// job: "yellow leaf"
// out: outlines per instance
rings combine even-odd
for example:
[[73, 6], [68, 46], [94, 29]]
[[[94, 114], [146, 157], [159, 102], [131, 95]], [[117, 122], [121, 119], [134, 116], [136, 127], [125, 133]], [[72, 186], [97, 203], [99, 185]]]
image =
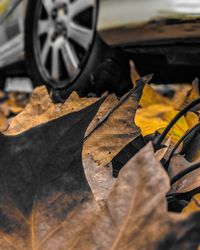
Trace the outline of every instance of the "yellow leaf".
[[197, 124], [199, 120], [199, 119], [198, 115], [193, 112], [188, 112], [185, 117], [185, 119], [187, 123], [189, 128], [191, 128]]
[[159, 104], [153, 104], [155, 105], [147, 106], [147, 107], [143, 109], [139, 109], [136, 114], [136, 121], [135, 119], [136, 125], [140, 127], [142, 132], [142, 135], [145, 136], [155, 133], [158, 130], [166, 127], [168, 123], [162, 118], [163, 114], [173, 109], [173, 107]]
[[146, 85], [144, 89], [142, 99], [141, 97], [140, 105], [143, 107], [148, 107], [149, 105], [158, 104], [173, 106], [171, 104], [171, 102], [168, 98], [164, 97], [161, 95], [149, 85]]
[[[158, 132], [162, 133], [164, 129], [179, 111], [175, 110], [172, 106], [163, 104], [154, 104], [138, 110], [136, 114], [136, 123], [141, 129], [143, 137], [149, 135], [154, 134], [157, 130]], [[198, 121], [198, 116], [191, 112], [187, 114], [186, 118], [182, 117], [174, 126], [170, 131], [168, 134], [168, 138], [171, 137], [172, 144], [173, 143], [175, 143], [180, 140], [180, 138], [184, 135], [187, 130], [195, 125]]]
[[[168, 136], [171, 136], [173, 142], [175, 143], [179, 141], [180, 139], [185, 133], [189, 128], [189, 127], [185, 119], [185, 117], [182, 117], [173, 127], [168, 134]], [[164, 114], [163, 115], [163, 119], [168, 123], [180, 112], [175, 110], [170, 110], [172, 111], [169, 111]]]
[[200, 210], [200, 194], [198, 194], [193, 197], [188, 205], [188, 206], [185, 207], [182, 212], [184, 213], [188, 213], [199, 212]]
[[9, 5], [9, 2], [11, 1], [7, 0], [1, 0], [0, 3], [0, 15], [1, 15], [5, 12]]
[[172, 100], [172, 104], [176, 109], [180, 109], [185, 105], [187, 97], [188, 96], [191, 89], [191, 86], [189, 85], [184, 84], [184, 85], [179, 86], [175, 92], [175, 94]]

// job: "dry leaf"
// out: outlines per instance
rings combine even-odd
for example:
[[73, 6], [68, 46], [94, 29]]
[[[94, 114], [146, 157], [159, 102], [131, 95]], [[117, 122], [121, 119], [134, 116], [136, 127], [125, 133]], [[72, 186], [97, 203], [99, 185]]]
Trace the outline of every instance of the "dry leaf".
[[112, 109], [114, 107], [120, 102], [114, 94], [112, 94], [108, 96], [103, 104], [100, 108], [97, 114], [89, 126], [86, 132], [85, 136], [88, 136], [103, 119]]
[[145, 84], [145, 80], [141, 79], [142, 82], [135, 88], [135, 92], [130, 97], [111, 113], [106, 115], [107, 117], [105, 122], [93, 132], [92, 136], [87, 139], [84, 144], [83, 153], [83, 160], [87, 159], [88, 157], [92, 157], [93, 161], [97, 163], [97, 164], [101, 166], [105, 166], [110, 163], [113, 158], [127, 145], [133, 140], [140, 135], [140, 130], [135, 124], [134, 120], [136, 111], [138, 107], [140, 98], [142, 94], [143, 88]]
[[193, 82], [192, 85], [181, 85], [177, 91], [176, 91], [172, 101], [173, 104], [172, 105], [177, 109], [181, 109], [183, 108], [191, 102], [198, 98], [199, 96], [199, 84], [195, 82]]
[[187, 101], [187, 97], [188, 97], [191, 90], [191, 86], [188, 84], [184, 84], [180, 86], [179, 87], [176, 91], [172, 100], [172, 104], [175, 109], [180, 109], [184, 107]]
[[[81, 157], [84, 136], [87, 128], [102, 103], [105, 99], [104, 98], [85, 109], [78, 112], [73, 113], [27, 131], [17, 136], [5, 136], [0, 134], [1, 145], [0, 150], [1, 154], [0, 163], [1, 172], [0, 193], [0, 250], [13, 249], [27, 250], [36, 249], [68, 249], [65, 245], [65, 223], [69, 223], [70, 227], [66, 228], [69, 239], [71, 232], [76, 233], [75, 229], [73, 225], [73, 214], [76, 214], [77, 221], [82, 212], [86, 216], [84, 204], [86, 204], [91, 195], [90, 189], [84, 175]], [[59, 230], [62, 230], [63, 239], [56, 237]], [[57, 244], [62, 244], [62, 247], [57, 248]], [[82, 217], [81, 223], [85, 220]], [[78, 209], [82, 211], [79, 214]], [[77, 232], [80, 228], [76, 228]], [[93, 208], [92, 205], [89, 210]]]
[[90, 155], [83, 162], [84, 169], [87, 180], [95, 199], [99, 201], [107, 199], [113, 185], [116, 181], [116, 178], [113, 177], [113, 174], [112, 163], [107, 164], [109, 165], [103, 166], [96, 164]]
[[0, 132], [1, 132], [5, 131], [8, 127], [9, 126], [8, 121], [3, 112], [2, 113], [0, 109]]
[[185, 213], [189, 213], [200, 212], [200, 194], [198, 194], [193, 197], [192, 198], [189, 204], [184, 208], [182, 212]]
[[[81, 98], [74, 92], [71, 94], [64, 104], [54, 104], [49, 96], [49, 95], [45, 86], [43, 86], [35, 89], [33, 92], [29, 103], [23, 111], [13, 119], [10, 123], [9, 128], [4, 134], [10, 135], [14, 135], [19, 134], [31, 128], [36, 126], [58, 118], [68, 114], [74, 112], [78, 111], [92, 104], [98, 100], [98, 98]], [[115, 95], [110, 95], [100, 109], [98, 113], [90, 125], [88, 129], [87, 133], [89, 133], [109, 110], [118, 103], [118, 101]]]
[[132, 61], [130, 61], [131, 76], [131, 79], [134, 87], [136, 87], [136, 83], [138, 79], [139, 80], [141, 78], [137, 70], [136, 69], [135, 63]]
[[112, 95], [107, 97], [107, 99], [101, 107], [96, 117], [92, 123], [89, 128], [86, 134], [87, 138], [84, 144], [83, 153], [83, 163], [88, 182], [92, 190], [96, 200], [106, 199], [115, 180], [112, 175], [113, 172], [111, 160], [125, 147], [133, 140], [140, 135], [140, 131], [134, 123], [134, 117], [142, 93], [143, 87], [148, 79], [142, 77], [140, 84], [133, 90], [119, 101]]
[[171, 141], [171, 137], [169, 137], [166, 142], [163, 143], [164, 147], [157, 151], [155, 154], [157, 160], [160, 161], [169, 155], [170, 151], [171, 151], [170, 149]]
[[[166, 105], [162, 104], [154, 104], [141, 109], [138, 109], [136, 114], [136, 118], [135, 120], [137, 125], [141, 128], [142, 134], [144, 136], [145, 136], [153, 134], [157, 131], [161, 132], [162, 133], [164, 129], [174, 117], [178, 112], [171, 106]], [[193, 114], [192, 112], [189, 112], [186, 118], [182, 117], [174, 126], [170, 131], [168, 134], [168, 138], [171, 137], [171, 140], [173, 144], [174, 144], [179, 141], [181, 137], [185, 134], [185, 132], [198, 122], [198, 116]], [[186, 122], [189, 120], [191, 122]]]
[[199, 116], [193, 112], [187, 112], [186, 116], [185, 114], [185, 119], [187, 123], [189, 128], [191, 128], [195, 126], [199, 121]]
[[136, 118], [135, 121], [138, 127], [139, 126], [141, 129], [143, 137], [144, 136], [148, 135], [153, 134], [160, 129], [164, 129], [168, 124], [168, 122], [163, 119], [163, 114], [172, 110], [173, 110], [173, 107], [164, 105], [165, 104], [154, 104], [141, 109], [138, 109], [136, 114]]
[[144, 89], [143, 94], [141, 99], [140, 104], [142, 107], [147, 107], [154, 104], [159, 104], [163, 105], [172, 106], [172, 104], [170, 100], [168, 98], [164, 97], [161, 95], [149, 85], [146, 85]]
[[[199, 244], [198, 234], [200, 233], [194, 229], [198, 228], [198, 220], [196, 217], [196, 225], [192, 219], [190, 223], [190, 218], [186, 221], [187, 217], [170, 214], [167, 211], [167, 207], [165, 195], [169, 187], [169, 180], [164, 170], [155, 158], [152, 146], [149, 144], [143, 149], [132, 159], [128, 163], [122, 170], [109, 196], [108, 200], [101, 203], [101, 211], [95, 212], [94, 206], [85, 226], [79, 234], [77, 239], [77, 235], [70, 233], [70, 238], [67, 242], [66, 248], [74, 249], [89, 249], [87, 250], [97, 249], [102, 250], [107, 249], [120, 250], [124, 249], [129, 250], [136, 250], [140, 249], [145, 250], [163, 249], [169, 245], [168, 238], [173, 231], [173, 238], [170, 244], [179, 246], [175, 249], [182, 249], [186, 245], [191, 246], [194, 244]], [[193, 241], [187, 238], [187, 234], [191, 233], [192, 230], [194, 234]], [[184, 242], [180, 241], [179, 237], [184, 234]], [[89, 206], [84, 206], [88, 209]], [[79, 221], [82, 221], [79, 216]], [[70, 239], [72, 242], [70, 246]]]
[[[187, 193], [200, 187], [200, 169], [196, 169], [178, 180], [177, 182], [173, 184], [171, 188], [170, 193]], [[173, 177], [182, 171], [186, 169], [193, 164], [189, 162], [182, 156], [180, 155], [176, 155], [174, 156], [173, 156], [170, 162], [168, 173], [171, 178]]]
[[[169, 242], [178, 249], [184, 249], [185, 244], [190, 247], [199, 243], [199, 239], [194, 238], [200, 233], [196, 230], [200, 220], [198, 217], [191, 218], [183, 215], [175, 215], [167, 213], [167, 206], [165, 196], [169, 188], [169, 181], [165, 171], [155, 157], [152, 145], [150, 143], [133, 158], [129, 161], [119, 174], [119, 177], [112, 189], [107, 200], [101, 202], [99, 206], [93, 198], [89, 189], [81, 168], [81, 164], [78, 164], [76, 169], [68, 168], [68, 171], [58, 178], [49, 179], [49, 181], [39, 185], [36, 191], [34, 206], [28, 206], [28, 210], [22, 210], [23, 206], [28, 205], [27, 200], [23, 193], [20, 194], [21, 202], [17, 208], [14, 198], [20, 190], [14, 188], [10, 179], [6, 184], [9, 191], [9, 196], [2, 197], [0, 205], [1, 209], [1, 218], [0, 250], [6, 250], [18, 249], [23, 250], [35, 249], [40, 250], [66, 250], [64, 249], [79, 250], [103, 250], [107, 249], [120, 250], [124, 249], [129, 250], [143, 250], [166, 249], [163, 247], [169, 246], [168, 238], [173, 232], [173, 239]], [[192, 240], [186, 237], [192, 233], [194, 234]], [[184, 236], [184, 240], [180, 242], [180, 236]]]
[[[169, 136], [172, 138], [172, 142], [175, 143], [177, 143], [190, 127], [189, 127], [187, 122], [186, 121], [185, 117], [181, 117], [169, 132], [168, 135]], [[164, 120], [169, 124], [172, 119], [178, 114], [178, 111], [174, 110], [170, 110], [162, 115], [163, 120]], [[162, 132], [164, 130], [159, 130], [159, 132]]]
[[69, 113], [81, 110], [81, 109], [90, 105], [99, 99], [93, 98], [85, 98], [81, 99], [76, 93], [72, 93], [70, 97], [66, 101], [64, 104], [54, 104], [49, 96], [49, 95], [45, 86], [43, 86], [35, 89], [33, 92], [29, 103], [23, 111], [10, 122], [9, 129], [4, 134], [10, 135], [14, 135], [19, 134], [31, 128], [41, 124], [60, 117]]
[[198, 162], [200, 159], [200, 135], [199, 133], [197, 134], [196, 135], [191, 142], [190, 141], [189, 147], [186, 148], [186, 150], [185, 154], [186, 160], [187, 158], [189, 162]]

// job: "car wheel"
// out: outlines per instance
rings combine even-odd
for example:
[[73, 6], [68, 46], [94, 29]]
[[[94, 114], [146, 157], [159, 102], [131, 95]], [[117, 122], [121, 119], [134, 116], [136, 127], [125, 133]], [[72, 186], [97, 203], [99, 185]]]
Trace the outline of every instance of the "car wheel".
[[55, 92], [61, 90], [65, 90], [69, 92], [74, 89], [83, 94], [87, 91], [86, 83], [89, 81], [84, 78], [87, 78], [90, 72], [94, 69], [99, 57], [90, 55], [95, 53], [96, 56], [105, 46], [96, 35], [96, 26], [98, 7], [98, 0], [38, 0], [36, 1], [28, 1], [27, 12], [25, 24], [25, 45], [26, 57], [29, 71], [35, 85], [46, 84], [51, 91]]

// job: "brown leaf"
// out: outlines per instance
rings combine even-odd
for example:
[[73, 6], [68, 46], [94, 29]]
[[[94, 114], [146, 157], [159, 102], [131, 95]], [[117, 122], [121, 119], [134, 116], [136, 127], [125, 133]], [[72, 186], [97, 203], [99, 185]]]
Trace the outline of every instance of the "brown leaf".
[[5, 131], [8, 127], [8, 121], [3, 112], [0, 110], [0, 132], [1, 132]]
[[131, 76], [131, 79], [134, 87], [136, 87], [136, 83], [138, 79], [139, 80], [141, 78], [137, 70], [134, 62], [132, 61], [130, 61]]
[[[36, 126], [58, 118], [68, 114], [74, 112], [78, 111], [94, 103], [99, 98], [81, 98], [74, 92], [71, 94], [64, 104], [54, 104], [49, 96], [49, 95], [45, 86], [35, 88], [30, 99], [29, 103], [23, 111], [10, 122], [9, 129], [4, 134], [10, 135], [14, 135], [19, 134], [31, 128]], [[110, 109], [118, 103], [118, 101], [115, 95], [110, 95], [100, 109], [98, 113], [88, 128], [87, 133], [89, 133], [96, 125], [106, 114]]]
[[[35, 204], [29, 217], [25, 216], [11, 203], [1, 206], [1, 210], [10, 221], [11, 228], [9, 232], [1, 231], [0, 240], [0, 250], [16, 248], [21, 250], [38, 249], [44, 250], [73, 249], [151, 249], [155, 249], [157, 242], [167, 230], [169, 226], [169, 218], [162, 213], [166, 210], [166, 203], [164, 195], [167, 191], [169, 187], [169, 182], [165, 172], [155, 158], [152, 147], [153, 146], [149, 145], [130, 161], [120, 174], [119, 178], [112, 191], [107, 202], [102, 202], [101, 209], [94, 201], [87, 189], [81, 187], [87, 191], [80, 191], [76, 193], [65, 193], [55, 192], [45, 199], [41, 197]], [[69, 204], [73, 204], [71, 208], [69, 208]], [[65, 210], [69, 209], [68, 214]], [[148, 198], [153, 196], [153, 199]]]
[[98, 200], [105, 199], [108, 195], [112, 186], [115, 181], [112, 175], [112, 167], [111, 160], [125, 147], [133, 140], [140, 135], [140, 131], [134, 122], [134, 118], [142, 92], [144, 85], [149, 78], [144, 78], [137, 83], [141, 84], [131, 91], [119, 101], [113, 95], [109, 96], [101, 107], [96, 117], [91, 124], [86, 134], [86, 139], [83, 150], [83, 160], [85, 172], [90, 186], [97, 201]]
[[31, 128], [41, 124], [60, 117], [69, 113], [81, 110], [83, 108], [88, 106], [93, 103], [98, 99], [94, 98], [80, 98], [76, 93], [72, 93], [70, 97], [66, 101], [64, 104], [54, 104], [49, 96], [49, 95], [45, 86], [43, 86], [35, 89], [33, 92], [29, 103], [23, 111], [11, 121], [9, 128], [4, 134], [10, 135], [14, 135], [19, 134]]
[[176, 91], [172, 101], [173, 105], [176, 109], [181, 109], [183, 108], [191, 102], [198, 98], [199, 96], [199, 83], [198, 83], [194, 81], [191, 86], [190, 84], [181, 85]]
[[194, 162], [198, 162], [200, 159], [200, 136], [198, 133], [193, 139], [190, 144], [188, 148], [186, 150], [186, 158], [189, 160], [187, 161]]
[[86, 132], [85, 136], [87, 136], [96, 128], [97, 124], [101, 122], [106, 115], [120, 102], [114, 94], [112, 94], [108, 96], [103, 104], [100, 108], [97, 114], [89, 126]]
[[191, 90], [191, 86], [188, 84], [184, 84], [180, 86], [179, 87], [175, 92], [174, 96], [172, 100], [172, 104], [176, 109], [180, 109], [185, 106], [185, 105], [187, 101], [187, 97], [188, 97]]
[[95, 162], [94, 161], [90, 155], [84, 161], [83, 159], [83, 164], [86, 177], [87, 180], [95, 199], [99, 201], [107, 199], [113, 185], [116, 181], [116, 180], [113, 176], [113, 174], [112, 163], [107, 164], [109, 165], [103, 166], [99, 165]]
[[83, 151], [83, 159], [87, 159], [89, 155], [93, 160], [96, 163], [101, 166], [105, 166], [110, 163], [111, 160], [127, 145], [138, 136], [140, 135], [140, 130], [135, 124], [134, 120], [136, 111], [138, 107], [140, 98], [142, 93], [143, 87], [141, 87], [136, 95], [132, 95], [113, 112], [106, 114], [107, 119], [102, 125], [95, 130], [89, 138], [85, 141]]
[[164, 147], [156, 152], [155, 155], [157, 160], [160, 161], [164, 158], [169, 154], [171, 150], [170, 151], [171, 138], [168, 138], [166, 142], [164, 142]]
[[[196, 169], [178, 180], [177, 182], [172, 185], [170, 192], [173, 193], [186, 193], [191, 191], [199, 187], [200, 187], [200, 169]], [[189, 162], [182, 156], [180, 155], [176, 155], [174, 156], [173, 156], [170, 162], [169, 169], [169, 171], [168, 171], [171, 178], [173, 177], [182, 171], [186, 169], [193, 164]]]
[[[165, 196], [169, 188], [169, 181], [166, 173], [155, 157], [152, 145], [149, 144], [130, 160], [120, 173], [118, 179], [112, 189], [107, 200], [101, 202], [99, 206], [94, 200], [83, 177], [78, 173], [81, 183], [72, 177], [70, 185], [77, 188], [68, 193], [62, 189], [66, 184], [66, 177], [61, 178], [58, 184], [56, 179], [53, 187], [57, 187], [53, 193], [48, 191], [52, 186], [53, 183], [48, 183], [40, 187], [40, 192], [30, 214], [23, 214], [12, 202], [7, 200], [7, 203], [1, 203], [1, 216], [10, 224], [5, 231], [3, 226], [0, 231], [0, 250], [7, 250], [18, 249], [23, 250], [59, 250], [61, 249], [82, 250], [86, 249], [91, 250], [95, 249], [102, 250], [106, 249], [119, 250], [123, 249], [130, 250], [136, 250], [140, 249], [144, 250], [165, 249], [164, 247], [169, 246], [168, 237], [173, 232], [173, 238], [171, 242], [175, 245], [182, 246], [183, 242], [179, 240], [180, 235], [184, 235], [187, 245], [198, 244], [187, 237], [193, 229], [195, 235], [195, 229], [199, 222], [199, 218], [188, 219], [183, 215], [175, 215], [167, 213], [167, 206]], [[74, 173], [74, 170], [68, 173]]]

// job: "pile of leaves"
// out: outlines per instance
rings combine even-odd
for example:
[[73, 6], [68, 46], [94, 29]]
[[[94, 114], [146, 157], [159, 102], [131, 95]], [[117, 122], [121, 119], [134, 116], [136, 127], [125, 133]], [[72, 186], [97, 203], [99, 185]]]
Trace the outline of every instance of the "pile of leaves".
[[[54, 104], [50, 98], [45, 87], [39, 87], [34, 90], [26, 107], [21, 110], [17, 117], [5, 119], [8, 126], [1, 128], [0, 141], [0, 173], [0, 249], [40, 250], [93, 249], [112, 250], [153, 249], [197, 249], [200, 245], [200, 213], [199, 168], [185, 175], [172, 184], [172, 178], [199, 160], [200, 138], [197, 130], [189, 136], [189, 140], [180, 140], [185, 134], [199, 122], [199, 112], [197, 106], [180, 119], [170, 131], [162, 144], [156, 147], [155, 141], [162, 133], [172, 118], [189, 103], [199, 97], [198, 80], [191, 85], [177, 86], [172, 97], [166, 98], [148, 84], [153, 76], [139, 77], [132, 64], [132, 71], [133, 89], [120, 99], [114, 94], [104, 95], [100, 98], [80, 98], [76, 93], [72, 93], [64, 104]], [[179, 143], [174, 153], [174, 146]]]

